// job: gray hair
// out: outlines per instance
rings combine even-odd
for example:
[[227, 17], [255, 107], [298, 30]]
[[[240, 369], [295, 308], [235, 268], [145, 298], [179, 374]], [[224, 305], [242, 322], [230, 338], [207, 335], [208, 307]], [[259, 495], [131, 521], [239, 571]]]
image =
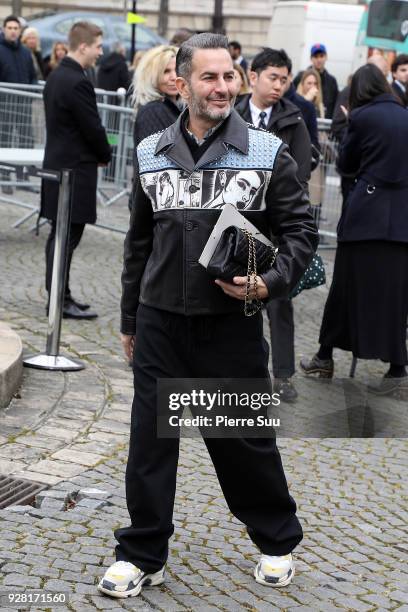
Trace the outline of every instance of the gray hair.
[[208, 32], [194, 35], [182, 44], [176, 56], [176, 69], [177, 75], [187, 80], [191, 78], [193, 56], [196, 49], [226, 49], [228, 52], [228, 40], [226, 36]]

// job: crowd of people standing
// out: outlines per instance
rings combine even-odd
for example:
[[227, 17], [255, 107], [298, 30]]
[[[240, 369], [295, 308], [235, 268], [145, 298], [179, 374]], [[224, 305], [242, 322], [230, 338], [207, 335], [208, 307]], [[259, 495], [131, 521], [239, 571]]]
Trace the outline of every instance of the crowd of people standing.
[[[297, 163], [297, 178], [309, 196], [314, 219], [319, 228], [324, 194], [324, 170], [319, 162], [323, 140], [318, 136], [317, 119], [332, 119], [332, 137], [341, 144], [337, 165], [342, 180], [343, 208], [339, 224], [337, 257], [332, 287], [325, 310], [320, 338], [321, 347], [314, 357], [301, 361], [301, 367], [306, 374], [333, 375], [332, 351], [336, 347], [351, 351], [355, 357], [381, 359], [391, 364], [385, 378], [404, 378], [406, 374], [406, 321], [408, 297], [404, 273], [396, 278], [386, 270], [404, 271], [407, 245], [405, 217], [407, 186], [403, 176], [408, 175], [403, 150], [408, 101], [408, 56], [401, 54], [389, 66], [382, 55], [374, 53], [364, 67], [351, 76], [346, 87], [340, 93], [336, 79], [326, 68], [328, 53], [325, 44], [315, 43], [310, 50], [310, 65], [296, 75], [292, 75], [292, 63], [285, 51], [266, 48], [249, 61], [245, 60], [239, 41], [229, 41], [229, 51], [233, 62], [236, 100], [235, 111], [248, 122], [281, 138]], [[186, 107], [176, 88], [176, 57], [179, 46], [194, 33], [186, 29], [177, 32], [170, 44], [158, 46], [137, 55], [129, 71], [124, 48], [119, 42], [99, 63], [95, 84], [106, 90], [127, 89], [130, 103], [135, 108], [134, 149], [147, 137], [172, 125]], [[33, 84], [50, 76], [66, 57], [69, 49], [63, 41], [55, 43], [50, 58], [43, 60], [38, 32], [30, 27], [22, 28], [18, 18], [10, 16], [5, 19], [0, 40], [0, 81]], [[273, 360], [274, 389], [286, 401], [295, 401], [298, 395], [292, 379], [295, 369], [293, 300], [286, 297], [267, 302]], [[388, 279], [387, 291], [381, 290], [381, 301], [372, 292], [376, 280], [366, 273], [373, 261], [382, 270], [381, 277]], [[387, 142], [394, 130], [397, 135], [392, 150], [381, 145]], [[365, 317], [366, 308], [376, 303], [369, 317]], [[351, 283], [349, 274], [350, 266], [356, 272]], [[372, 125], [373, 133], [367, 137], [368, 125]]]

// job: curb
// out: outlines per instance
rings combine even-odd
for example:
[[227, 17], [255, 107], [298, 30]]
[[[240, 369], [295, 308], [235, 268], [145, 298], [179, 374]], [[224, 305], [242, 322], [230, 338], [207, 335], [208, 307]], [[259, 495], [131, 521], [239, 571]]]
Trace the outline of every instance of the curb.
[[22, 353], [23, 349], [21, 340], [17, 333], [12, 330], [9, 326], [0, 321], [0, 408], [4, 408], [8, 406], [13, 396], [18, 389], [21, 383], [22, 373]]

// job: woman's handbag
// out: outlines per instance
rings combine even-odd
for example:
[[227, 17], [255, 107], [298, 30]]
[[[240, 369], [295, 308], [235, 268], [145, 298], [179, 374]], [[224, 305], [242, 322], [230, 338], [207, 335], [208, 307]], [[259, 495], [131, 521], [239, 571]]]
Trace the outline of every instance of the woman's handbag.
[[[259, 240], [248, 230], [239, 228], [235, 226], [230, 226], [223, 231], [210, 259], [207, 265], [207, 272], [213, 276], [231, 282], [234, 276], [246, 276], [247, 278], [244, 310], [245, 316], [251, 316], [260, 310], [262, 304], [257, 295], [257, 275], [264, 273], [272, 266], [276, 258], [278, 249]], [[255, 299], [250, 299], [251, 280], [255, 294]]]
[[321, 257], [319, 254], [315, 253], [311, 262], [300, 280], [289, 296], [291, 298], [295, 297], [304, 290], [318, 287], [326, 283], [326, 278], [324, 265]]

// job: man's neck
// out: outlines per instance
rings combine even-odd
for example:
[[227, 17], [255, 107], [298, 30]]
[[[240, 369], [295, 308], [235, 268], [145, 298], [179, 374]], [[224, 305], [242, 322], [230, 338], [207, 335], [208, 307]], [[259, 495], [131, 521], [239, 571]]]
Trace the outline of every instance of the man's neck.
[[81, 66], [83, 70], [86, 70], [89, 66], [86, 65], [85, 66], [83, 57], [78, 53], [69, 51], [71, 52], [68, 52], [67, 57], [75, 61]]
[[190, 110], [187, 124], [187, 128], [199, 141], [203, 140], [205, 136], [209, 130], [215, 127], [223, 121], [222, 119], [217, 121], [216, 120], [212, 121], [208, 120], [192, 115]]
[[19, 39], [14, 40], [10, 40], [5, 37], [4, 36], [4, 40], [8, 45], [17, 47], [19, 43]]
[[256, 92], [253, 92], [251, 97], [250, 98], [251, 101], [254, 106], [261, 110], [265, 110], [272, 107], [274, 105], [264, 103], [257, 95]]

